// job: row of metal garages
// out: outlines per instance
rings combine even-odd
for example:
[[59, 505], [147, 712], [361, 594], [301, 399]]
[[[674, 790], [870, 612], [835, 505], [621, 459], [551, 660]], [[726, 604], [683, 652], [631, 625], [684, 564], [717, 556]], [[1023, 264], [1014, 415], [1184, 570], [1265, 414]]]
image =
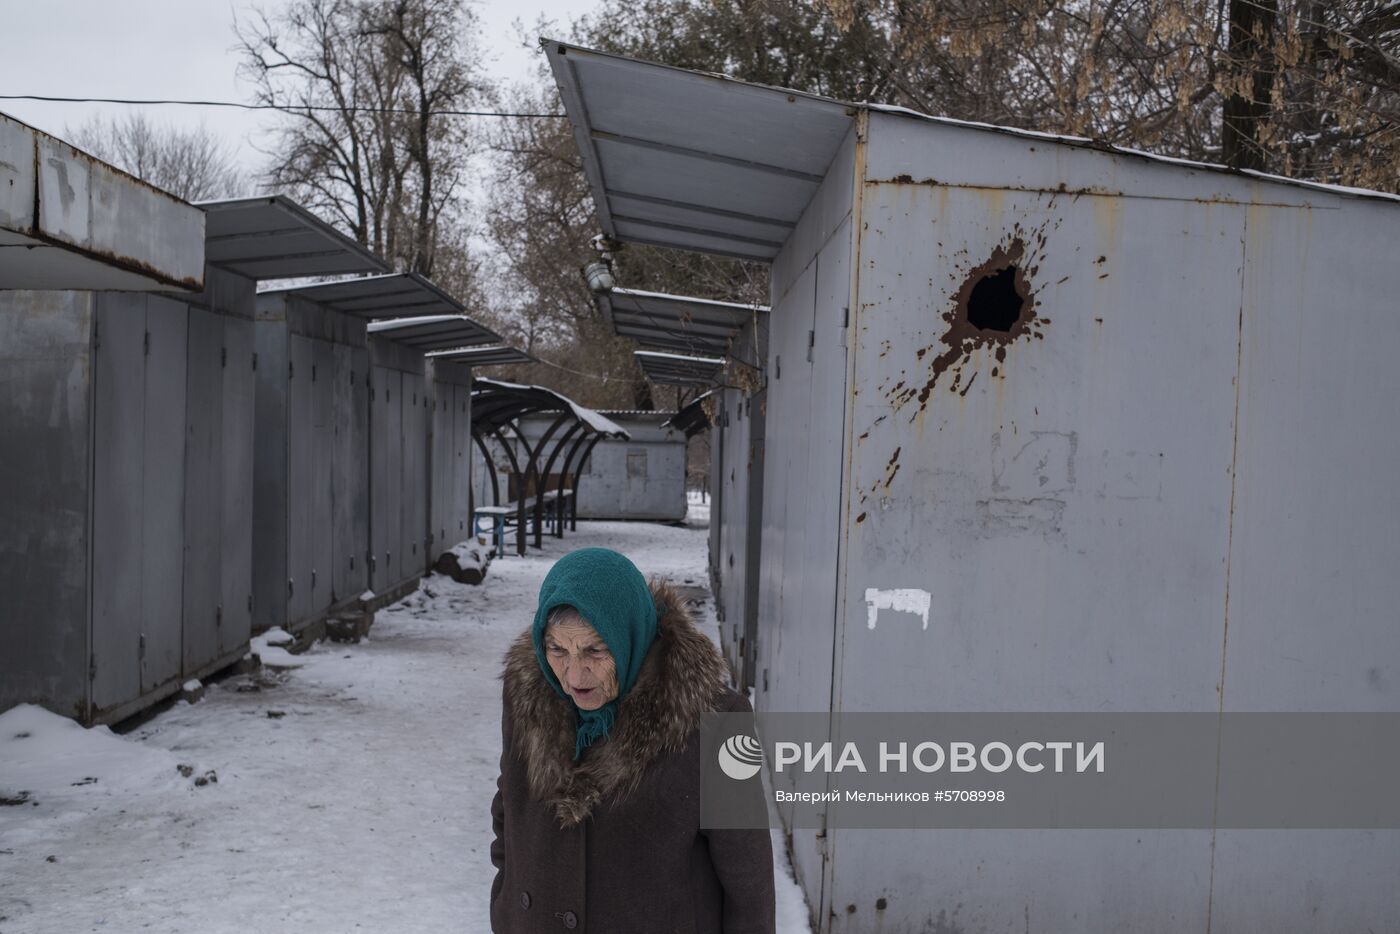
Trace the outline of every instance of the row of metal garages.
[[[21, 124], [0, 118], [0, 190], [20, 195], [0, 202], [0, 473], [0, 645], [0, 709], [30, 701], [88, 722], [114, 722], [243, 656], [251, 633], [277, 624], [295, 632], [320, 625], [333, 613], [375, 606], [412, 587], [440, 552], [470, 535], [471, 364], [493, 354], [498, 337], [464, 315], [460, 304], [420, 276], [388, 274], [387, 263], [280, 196], [187, 206]], [[270, 287], [270, 282], [358, 274], [329, 284]]]
[[[713, 425], [711, 565], [727, 651], [762, 712], [1294, 712], [1400, 713], [1399, 489], [1385, 465], [1400, 463], [1397, 279], [1400, 262], [1398, 199], [1165, 160], [1074, 140], [973, 125], [746, 84], [545, 42], [607, 237], [770, 263], [771, 312], [750, 311], [724, 347], [701, 353], [708, 336], [693, 316], [625, 296], [616, 330], [640, 338], [679, 379], [723, 372], [704, 406]], [[1222, 825], [1174, 829], [878, 831], [792, 825], [790, 805], [778, 805], [817, 932], [961, 930], [1366, 930], [1400, 918], [1400, 831], [1392, 829], [1244, 830]]]

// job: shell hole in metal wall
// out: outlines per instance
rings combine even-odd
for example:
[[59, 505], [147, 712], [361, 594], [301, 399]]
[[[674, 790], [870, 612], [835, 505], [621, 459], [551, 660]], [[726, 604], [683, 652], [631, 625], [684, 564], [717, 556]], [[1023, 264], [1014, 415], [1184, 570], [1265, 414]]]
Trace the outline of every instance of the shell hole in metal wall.
[[986, 273], [974, 284], [967, 301], [967, 317], [970, 324], [979, 330], [1009, 333], [1020, 319], [1026, 303], [1026, 297], [1018, 290], [1018, 269], [1014, 264], [998, 270]]

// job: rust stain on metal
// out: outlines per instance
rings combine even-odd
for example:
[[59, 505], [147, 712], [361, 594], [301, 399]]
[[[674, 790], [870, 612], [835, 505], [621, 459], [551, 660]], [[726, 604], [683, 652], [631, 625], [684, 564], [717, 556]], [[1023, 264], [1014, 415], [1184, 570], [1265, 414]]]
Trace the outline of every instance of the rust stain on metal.
[[903, 446], [897, 446], [886, 465], [885, 472], [885, 477], [883, 483], [886, 488], [890, 487], [901, 466], [898, 461]]
[[78, 247], [72, 243], [46, 234], [42, 231], [35, 230], [25, 232], [46, 246], [55, 247], [82, 256], [99, 259], [114, 267], [152, 279], [156, 282], [201, 292], [204, 287], [203, 276], [182, 277], [178, 279], [148, 263], [126, 256], [120, 255], [111, 250], [93, 247]]
[[[1017, 226], [1004, 243], [994, 248], [990, 257], [964, 272], [952, 271], [951, 277], [960, 283], [953, 297], [952, 306], [941, 315], [947, 326], [938, 344], [915, 349], [915, 358], [927, 366], [923, 385], [905, 385], [903, 379], [883, 391], [896, 412], [915, 402], [918, 406], [911, 419], [926, 410], [930, 399], [944, 373], [949, 373], [948, 390], [966, 396], [977, 373], [967, 371], [976, 349], [991, 348], [997, 364], [990, 372], [990, 377], [1005, 378], [1006, 345], [1022, 340], [1043, 339], [1043, 326], [1050, 321], [1039, 313], [1032, 281], [1038, 273], [1047, 238], [1045, 230], [1023, 231]], [[929, 361], [924, 360], [934, 349], [941, 351]]]

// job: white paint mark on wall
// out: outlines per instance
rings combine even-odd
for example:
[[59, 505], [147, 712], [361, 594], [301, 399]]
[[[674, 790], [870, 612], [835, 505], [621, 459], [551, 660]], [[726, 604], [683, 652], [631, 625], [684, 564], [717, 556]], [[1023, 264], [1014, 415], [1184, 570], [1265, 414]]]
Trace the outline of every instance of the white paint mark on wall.
[[910, 613], [921, 617], [923, 630], [928, 629], [931, 594], [927, 591], [916, 589], [900, 589], [882, 590], [874, 588], [867, 588], [864, 596], [868, 613], [867, 624], [869, 629], [875, 629], [879, 610], [886, 609]]

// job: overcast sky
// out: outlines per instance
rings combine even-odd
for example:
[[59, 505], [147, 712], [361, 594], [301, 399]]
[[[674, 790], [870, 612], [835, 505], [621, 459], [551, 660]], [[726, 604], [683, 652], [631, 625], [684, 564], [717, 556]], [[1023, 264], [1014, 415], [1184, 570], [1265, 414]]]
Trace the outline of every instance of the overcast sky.
[[[255, 4], [245, 0], [0, 0], [0, 19], [5, 34], [4, 51], [0, 56], [0, 93], [91, 97], [170, 98], [248, 101], [252, 90], [237, 78], [232, 20]], [[555, 34], [564, 34], [570, 22], [595, 7], [597, 0], [484, 0], [474, 5], [480, 20], [480, 42], [488, 75], [504, 82], [530, 79], [541, 53], [520, 43], [511, 23], [523, 20], [532, 36], [536, 20], [542, 15], [557, 24]], [[154, 107], [145, 109], [158, 121], [181, 125], [204, 124], [226, 138], [239, 152], [239, 161], [249, 168], [256, 166], [260, 129], [274, 119], [270, 114], [226, 109]], [[63, 104], [0, 100], [0, 111], [59, 137], [95, 114], [120, 115], [129, 109], [118, 105]], [[263, 0], [258, 5], [271, 11], [285, 6], [288, 0]]]

